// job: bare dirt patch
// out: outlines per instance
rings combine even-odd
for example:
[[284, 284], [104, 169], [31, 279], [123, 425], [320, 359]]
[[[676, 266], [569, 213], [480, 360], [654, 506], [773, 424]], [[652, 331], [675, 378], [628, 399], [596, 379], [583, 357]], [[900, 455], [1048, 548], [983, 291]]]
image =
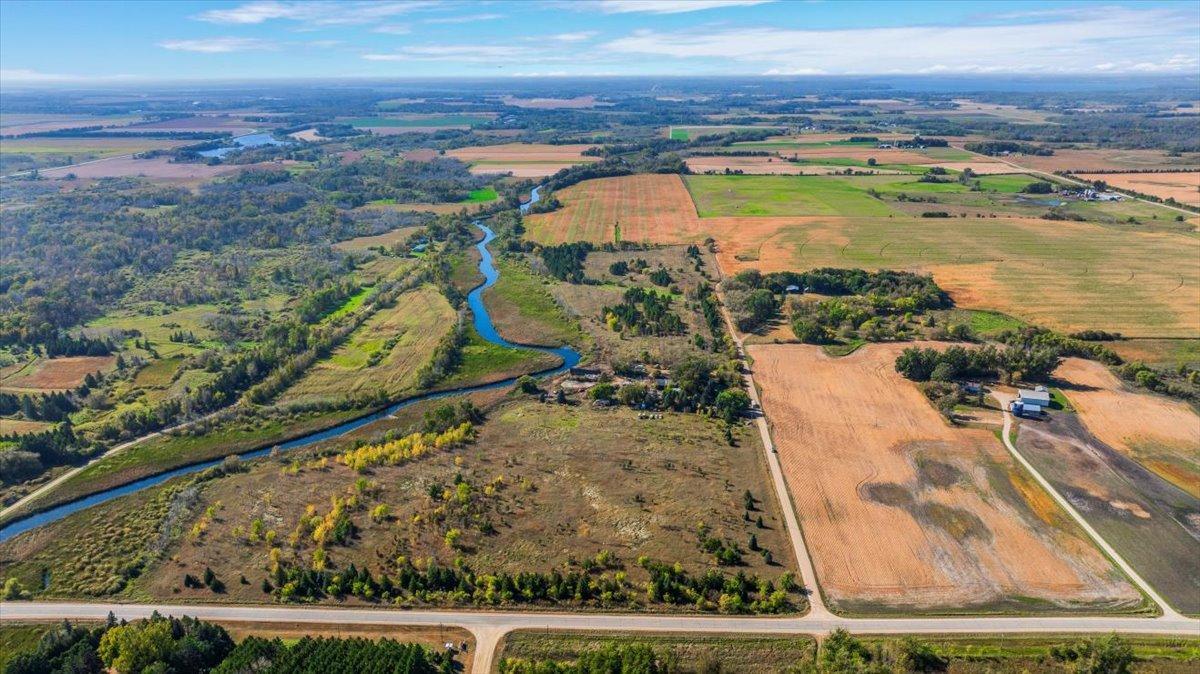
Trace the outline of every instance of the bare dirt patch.
[[1180, 203], [1196, 206], [1200, 206], [1200, 172], [1172, 172], [1168, 173], [1099, 173], [1077, 174], [1081, 178], [1087, 180], [1102, 180], [1114, 187], [1150, 195], [1165, 199], [1171, 198]]
[[837, 608], [872, 612], [909, 608], [940, 610], [1061, 610], [1075, 608], [1131, 608], [1141, 604], [1141, 597], [1013, 461], [991, 432], [949, 427], [919, 391], [895, 372], [893, 362], [902, 345], [869, 345], [842, 359], [828, 357], [817, 347], [801, 345], [756, 345], [749, 347], [780, 456], [825, 595]]
[[1089, 431], [1103, 442], [1135, 459], [1154, 472], [1196, 497], [1200, 497], [1200, 416], [1184, 402], [1156, 395], [1131, 391], [1101, 363], [1069, 357], [1054, 374], [1068, 383], [1063, 389]]
[[0, 380], [0, 386], [5, 389], [30, 390], [64, 390], [77, 387], [82, 383], [87, 374], [109, 370], [115, 361], [115, 356], [76, 356], [40, 360], [31, 367], [23, 368]]

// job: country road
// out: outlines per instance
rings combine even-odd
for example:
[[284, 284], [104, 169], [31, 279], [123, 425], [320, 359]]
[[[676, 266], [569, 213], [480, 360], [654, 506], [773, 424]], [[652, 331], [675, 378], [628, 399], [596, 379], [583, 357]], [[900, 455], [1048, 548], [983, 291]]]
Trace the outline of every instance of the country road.
[[839, 627], [859, 633], [893, 634], [1000, 633], [1121, 633], [1200, 636], [1200, 621], [1183, 618], [1089, 617], [954, 617], [932, 618], [850, 618], [812, 614], [796, 617], [758, 617], [530, 612], [446, 611], [312, 607], [242, 606], [207, 604], [124, 604], [29, 602], [0, 602], [0, 621], [103, 620], [111, 611], [118, 619], [141, 619], [156, 611], [164, 615], [187, 615], [209, 620], [234, 622], [299, 623], [411, 626], [451, 626], [465, 628], [477, 638], [472, 671], [482, 674], [492, 671], [496, 646], [503, 635], [521, 629], [633, 632], [730, 633], [774, 635], [821, 635]]
[[1002, 408], [1004, 422], [1001, 436], [1004, 444], [1013, 456], [1035, 479], [1042, 487], [1076, 522], [1093, 540], [1096, 545], [1127, 575], [1141, 591], [1157, 605], [1166, 619], [1185, 619], [1177, 612], [1133, 568], [1091, 525], [1068, 500], [1059, 493], [1053, 486], [1019, 451], [1011, 440], [1010, 433], [1013, 418], [1008, 409], [1013, 397], [999, 393], [994, 393]]

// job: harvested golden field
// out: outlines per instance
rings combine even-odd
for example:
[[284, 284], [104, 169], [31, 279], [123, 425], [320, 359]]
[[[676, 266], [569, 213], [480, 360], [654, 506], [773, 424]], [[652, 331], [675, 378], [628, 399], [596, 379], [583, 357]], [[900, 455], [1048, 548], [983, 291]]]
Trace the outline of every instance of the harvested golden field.
[[990, 431], [949, 427], [917, 388], [894, 371], [893, 361], [904, 345], [868, 345], [843, 358], [828, 357], [819, 347], [802, 345], [751, 345], [749, 349], [785, 472], [826, 599], [841, 610], [872, 613], [911, 609], [963, 611], [1012, 611], [1082, 609], [1133, 609], [1141, 604], [1141, 596], [1025, 472], [1020, 469]]
[[881, 164], [931, 164], [940, 162], [926, 155], [911, 151], [900, 149], [882, 149], [870, 147], [852, 146], [831, 146], [825, 147], [814, 147], [778, 148], [780, 155], [786, 158], [810, 160], [831, 159], [836, 158], [863, 161], [874, 159]]
[[498, 145], [460, 148], [448, 151], [446, 155], [471, 164], [471, 172], [475, 174], [498, 173], [511, 173], [516, 177], [539, 177], [551, 175], [562, 169], [581, 163], [599, 161], [598, 157], [583, 156], [581, 152], [595, 146], [588, 144], [558, 145], [530, 143], [507, 143]]
[[763, 174], [822, 175], [831, 171], [844, 169], [844, 167], [830, 167], [794, 164], [779, 157], [757, 156], [699, 156], [688, 158], [686, 163], [693, 173], [703, 173], [707, 171], [723, 172], [727, 169], [731, 171], [740, 171], [745, 174]]
[[404, 242], [410, 236], [421, 228], [417, 225], [407, 227], [400, 227], [382, 234], [358, 237], [336, 243], [333, 247], [340, 250], [347, 250], [360, 251], [380, 246], [390, 247], [395, 244]]
[[1200, 416], [1184, 402], [1156, 395], [1131, 391], [1105, 366], [1097, 362], [1068, 357], [1054, 374], [1066, 382], [1063, 388], [1088, 430], [1103, 442], [1135, 459], [1157, 474], [1195, 496], [1200, 497]]
[[[585, 181], [557, 192], [563, 208], [526, 218], [530, 239], [544, 243], [584, 240], [601, 243], [614, 241], [618, 222], [622, 240], [670, 244], [700, 243], [709, 235], [717, 240], [719, 265], [727, 275], [751, 267], [765, 272], [830, 267], [886, 268], [931, 273], [962, 307], [998, 310], [1058, 330], [1106, 329], [1132, 337], [1199, 337], [1200, 326], [1200, 240], [1185, 234], [1156, 230], [1153, 225], [1116, 226], [1012, 216], [989, 218], [849, 217], [836, 215], [698, 217], [689, 193], [676, 175], [641, 175]], [[814, 195], [831, 208], [870, 206], [861, 193], [840, 196], [823, 192]], [[780, 198], [793, 198], [797, 194], [781, 193]]]
[[1129, 190], [1166, 199], [1171, 198], [1180, 203], [1200, 207], [1200, 172], [1173, 172], [1171, 173], [1094, 173], [1078, 174], [1078, 177], [1090, 181], [1101, 180], [1116, 188]]
[[1014, 155], [1003, 158], [1008, 162], [1021, 166], [1047, 172], [1059, 171], [1080, 172], [1102, 172], [1109, 170], [1167, 168], [1200, 168], [1200, 153], [1184, 153], [1179, 156], [1171, 157], [1161, 150], [1111, 149], [1060, 149], [1050, 156]]
[[584, 181], [559, 191], [556, 195], [563, 204], [562, 208], [554, 212], [531, 215], [524, 220], [531, 239], [544, 243], [557, 243], [582, 240], [602, 242], [616, 239], [665, 243], [680, 243], [703, 240], [702, 228], [690, 195], [677, 174], [644, 174]]
[[175, 163], [164, 157], [149, 159], [137, 159], [130, 157], [115, 157], [78, 166], [47, 169], [40, 172], [44, 178], [61, 178], [73, 173], [78, 179], [87, 179], [111, 177], [132, 177], [143, 176], [150, 179], [181, 180], [207, 179], [236, 172], [242, 169], [255, 167], [257, 165], [218, 165], [212, 166], [200, 163]]
[[987, 175], [1017, 173], [1019, 171], [1006, 163], [995, 161], [982, 160], [968, 161], [937, 162], [936, 165], [946, 169], [960, 172], [968, 168], [978, 175]]
[[590, 144], [559, 145], [528, 143], [508, 143], [497, 145], [467, 147], [450, 150], [445, 155], [466, 162], [484, 161], [489, 162], [519, 162], [523, 161], [572, 162], [597, 161], [599, 157], [585, 157], [580, 153], [595, 146]]
[[964, 307], [993, 309], [1060, 330], [1105, 329], [1133, 336], [1197, 337], [1200, 327], [1200, 241], [1190, 236], [1165, 232], [1131, 231], [1078, 222], [1049, 222], [1030, 218], [856, 218], [814, 216], [713, 218], [701, 219], [702, 236], [711, 234], [719, 243], [718, 259], [726, 274], [752, 267], [765, 271], [809, 269], [823, 266], [902, 269], [929, 273]]
[[77, 387], [82, 383], [86, 375], [110, 369], [115, 361], [116, 356], [77, 356], [35, 360], [22, 366], [15, 366], [6, 370], [0, 379], [0, 388], [7, 390], [32, 391], [47, 391], [64, 390]]
[[39, 433], [53, 428], [58, 424], [48, 422], [20, 419], [0, 418], [0, 436]]

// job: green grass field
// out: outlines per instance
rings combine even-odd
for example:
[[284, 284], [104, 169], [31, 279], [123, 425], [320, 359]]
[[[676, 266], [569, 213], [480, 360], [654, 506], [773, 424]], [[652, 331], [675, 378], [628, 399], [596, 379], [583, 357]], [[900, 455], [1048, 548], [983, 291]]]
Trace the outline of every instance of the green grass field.
[[507, 348], [483, 340], [474, 329], [470, 327], [467, 344], [463, 348], [463, 357], [461, 365], [455, 373], [440, 384], [437, 388], [452, 388], [471, 383], [499, 380], [508, 377], [542, 370], [554, 366], [560, 362], [557, 357], [545, 353], [527, 349]]
[[886, 217], [895, 213], [889, 206], [867, 194], [867, 189], [840, 177], [749, 175], [694, 175], [685, 177], [685, 183], [695, 203], [700, 217], [743, 216], [790, 216], [813, 215]]
[[492, 186], [483, 188], [471, 191], [467, 199], [462, 203], [485, 203], [494, 201], [500, 197]]
[[546, 283], [522, 264], [502, 259], [498, 263], [501, 274], [496, 284], [485, 292], [484, 299], [490, 314], [499, 331], [506, 339], [519, 343], [559, 346], [564, 344], [581, 345], [585, 338], [577, 322], [568, 317], [563, 310], [557, 305], [547, 289]]

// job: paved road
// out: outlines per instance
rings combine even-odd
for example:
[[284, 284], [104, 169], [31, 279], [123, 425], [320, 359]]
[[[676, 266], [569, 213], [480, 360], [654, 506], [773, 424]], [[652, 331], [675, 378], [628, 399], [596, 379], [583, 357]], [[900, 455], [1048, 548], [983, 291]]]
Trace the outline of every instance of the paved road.
[[165, 615], [188, 615], [203, 619], [237, 622], [308, 623], [413, 626], [455, 626], [469, 630], [476, 638], [473, 672], [490, 673], [498, 640], [509, 631], [527, 629], [585, 630], [627, 632], [738, 633], [778, 635], [800, 634], [821, 635], [839, 627], [861, 633], [899, 634], [916, 633], [1101, 633], [1111, 632], [1200, 636], [1200, 621], [1182, 618], [1084, 617], [965, 617], [881, 619], [855, 619], [813, 614], [797, 617], [661, 616], [631, 614], [550, 613], [470, 611], [409, 611], [389, 609], [350, 609], [319, 607], [247, 606], [192, 604], [130, 604], [27, 602], [0, 603], [0, 621], [103, 620], [111, 611], [117, 618], [134, 619], [147, 617], [155, 611]]
[[1002, 438], [1007, 449], [1014, 457], [1073, 519], [1082, 527], [1093, 540], [1139, 588], [1148, 597], [1160, 608], [1165, 619], [1183, 619], [1182, 615], [1177, 612], [1123, 558], [1089, 523], [1066, 498], [1062, 496], [1046, 478], [1042, 476], [1014, 445], [1010, 437], [1010, 430], [1012, 426], [1012, 416], [1008, 409], [1013, 397], [1005, 394], [993, 393], [1002, 406], [1004, 420]]

